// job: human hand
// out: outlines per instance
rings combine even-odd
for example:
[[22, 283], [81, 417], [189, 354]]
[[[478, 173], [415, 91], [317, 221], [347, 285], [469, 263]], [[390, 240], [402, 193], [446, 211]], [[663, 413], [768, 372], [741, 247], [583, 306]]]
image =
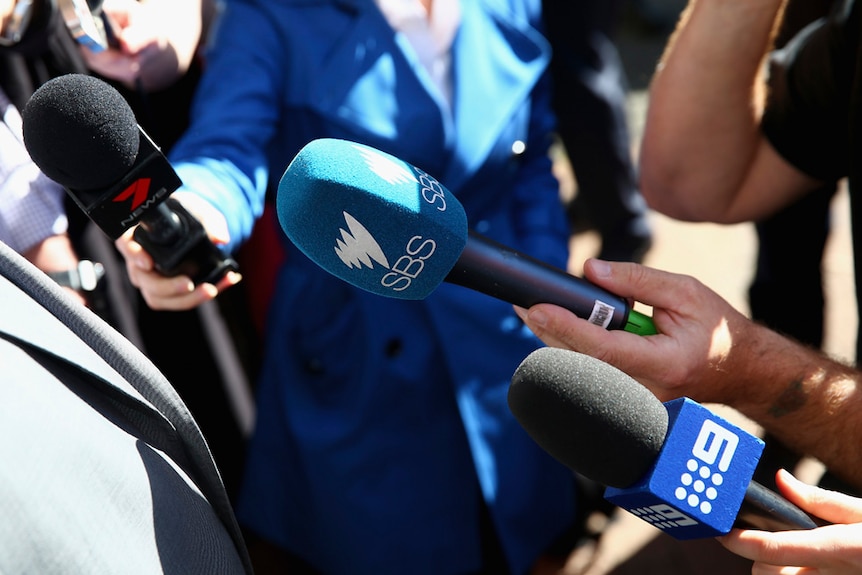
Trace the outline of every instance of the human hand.
[[[241, 274], [232, 271], [227, 273], [216, 285], [205, 283], [195, 286], [190, 277], [182, 275], [171, 277], [164, 276], [155, 269], [153, 259], [133, 237], [134, 227], [116, 240], [115, 244], [125, 259], [127, 271], [132, 284], [139, 289], [148, 306], [157, 310], [184, 310], [194, 308], [206, 301], [214, 299], [220, 292], [241, 281]], [[177, 192], [171, 197], [183, 203], [184, 207], [198, 219], [207, 231], [210, 238], [215, 244], [225, 244], [228, 240], [227, 226], [223, 215], [208, 202], [189, 193]]]
[[752, 570], [752, 575], [767, 574], [791, 574], [850, 575], [862, 572], [862, 499], [808, 485], [798, 480], [786, 471], [780, 470], [776, 477], [778, 488], [787, 499], [805, 511], [835, 524], [808, 530], [796, 530], [775, 532], [735, 529], [725, 536], [718, 538], [719, 542], [732, 552], [755, 561]]
[[663, 401], [685, 396], [704, 402], [726, 402], [738, 379], [727, 375], [734, 345], [744, 347], [750, 331], [758, 328], [713, 291], [692, 277], [664, 272], [636, 264], [588, 260], [583, 267], [586, 279], [624, 298], [630, 298], [653, 307], [653, 320], [660, 334], [641, 336], [619, 330], [609, 331], [576, 316], [567, 310], [551, 304], [539, 304], [525, 310], [516, 307], [516, 311], [530, 329], [548, 345], [578, 351], [611, 364], [632, 376], [650, 389]]

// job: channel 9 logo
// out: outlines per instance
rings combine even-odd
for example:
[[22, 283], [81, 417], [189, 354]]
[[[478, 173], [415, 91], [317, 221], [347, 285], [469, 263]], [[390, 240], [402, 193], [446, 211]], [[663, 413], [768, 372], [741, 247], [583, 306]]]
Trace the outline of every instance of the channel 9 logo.
[[710, 537], [727, 533], [731, 529], [763, 449], [762, 441], [687, 398], [666, 402], [669, 418], [668, 431], [664, 445], [651, 471], [637, 483], [626, 488], [608, 488], [605, 494], [606, 499], [679, 539]]
[[706, 516], [713, 511], [713, 502], [718, 498], [720, 490], [725, 482], [725, 474], [729, 469], [739, 442], [739, 435], [712, 420], [705, 420], [691, 452], [692, 456], [686, 463], [686, 470], [680, 475], [680, 485], [675, 491], [676, 498], [689, 507], [697, 509]]

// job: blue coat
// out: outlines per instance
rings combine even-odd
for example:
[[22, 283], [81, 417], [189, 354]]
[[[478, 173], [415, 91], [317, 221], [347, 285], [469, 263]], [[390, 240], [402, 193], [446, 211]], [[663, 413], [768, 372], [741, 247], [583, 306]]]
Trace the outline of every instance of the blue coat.
[[[506, 391], [515, 367], [539, 344], [515, 316], [509, 304], [447, 283], [422, 302], [388, 299], [363, 292], [325, 273], [294, 249], [281, 270], [270, 310], [265, 362], [257, 390], [259, 413], [237, 515], [247, 527], [302, 557], [326, 573], [463, 574], [480, 566], [479, 527], [484, 499], [514, 574], [522, 573], [571, 522], [574, 511], [572, 474], [533, 443], [507, 410]], [[568, 234], [547, 152], [555, 120], [549, 108], [548, 45], [539, 31], [539, 0], [473, 0], [462, 2], [462, 23], [453, 46], [454, 112], [451, 119], [441, 111], [440, 99], [403, 36], [394, 34], [371, 0], [230, 0], [216, 29], [190, 130], [171, 155], [187, 188], [217, 203], [228, 217], [233, 247], [246, 238], [262, 208], [268, 183], [275, 185], [292, 157], [312, 138], [331, 137], [359, 141], [390, 153], [433, 174], [462, 201], [471, 227], [505, 244], [561, 267], [566, 266]], [[515, 142], [527, 144], [523, 153], [512, 152]]]

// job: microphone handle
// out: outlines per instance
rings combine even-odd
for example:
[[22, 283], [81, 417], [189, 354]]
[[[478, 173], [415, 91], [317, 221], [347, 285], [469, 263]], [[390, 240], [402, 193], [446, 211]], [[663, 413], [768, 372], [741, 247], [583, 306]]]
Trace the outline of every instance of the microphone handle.
[[239, 271], [238, 263], [210, 240], [200, 222], [175, 199], [168, 197], [157, 209], [149, 211], [142, 219], [142, 224], [135, 229], [134, 238], [153, 259], [157, 271], [166, 276], [188, 275], [196, 285], [203, 283], [216, 283], [230, 271]]
[[778, 531], [804, 529], [810, 529], [829, 524], [818, 518], [812, 517], [777, 493], [758, 483], [753, 481], [748, 485], [736, 522], [737, 527], [752, 528], [767, 531]]
[[632, 309], [625, 300], [585, 280], [470, 231], [466, 245], [455, 265], [444, 280], [449, 283], [460, 285], [524, 308], [540, 303], [550, 303], [566, 308], [582, 318], [609, 329], [621, 329], [641, 335], [649, 335], [658, 333], [650, 317]]

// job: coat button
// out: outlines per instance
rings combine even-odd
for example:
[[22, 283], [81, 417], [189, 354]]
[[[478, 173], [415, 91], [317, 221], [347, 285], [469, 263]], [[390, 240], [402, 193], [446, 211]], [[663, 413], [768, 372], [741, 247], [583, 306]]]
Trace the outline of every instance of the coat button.
[[385, 355], [389, 358], [394, 358], [398, 356], [402, 352], [403, 348], [403, 343], [401, 339], [397, 338], [393, 338], [388, 341], [385, 347]]
[[322, 361], [318, 358], [308, 358], [304, 363], [304, 367], [306, 371], [310, 374], [315, 375], [321, 375], [324, 371], [324, 366]]

